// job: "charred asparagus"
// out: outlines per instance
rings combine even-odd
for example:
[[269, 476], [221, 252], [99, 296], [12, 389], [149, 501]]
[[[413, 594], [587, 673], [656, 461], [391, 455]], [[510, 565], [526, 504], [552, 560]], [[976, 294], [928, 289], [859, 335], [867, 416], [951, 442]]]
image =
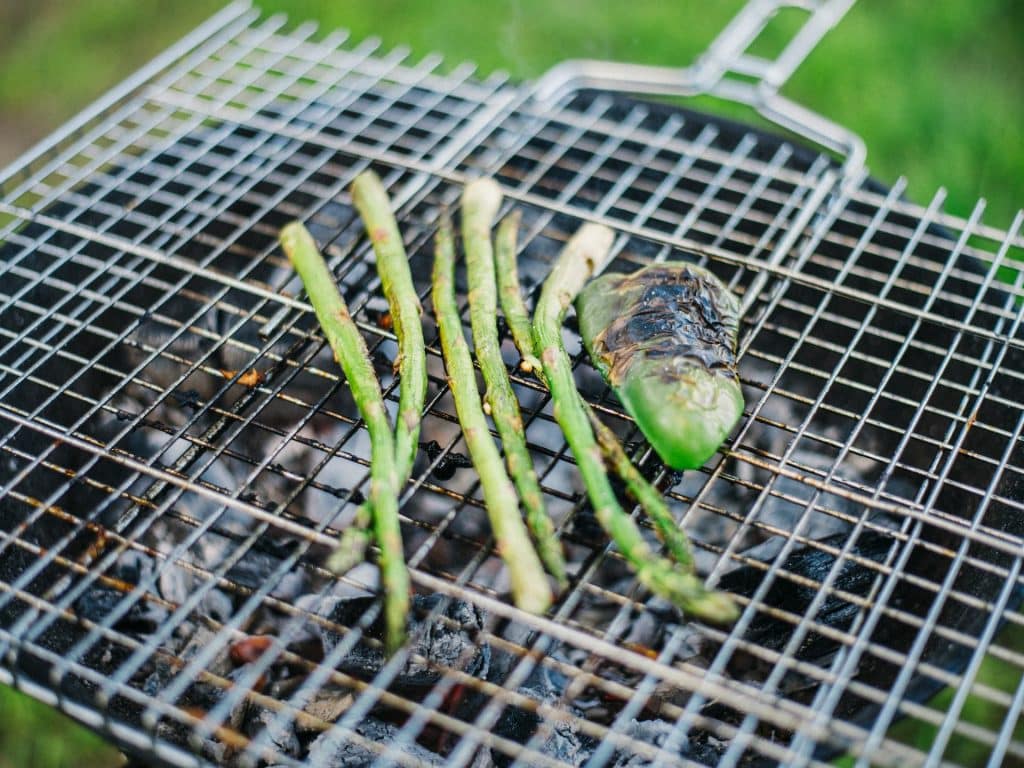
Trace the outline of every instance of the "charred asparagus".
[[469, 287], [468, 295], [474, 346], [486, 386], [485, 401], [490, 407], [490, 413], [500, 435], [509, 472], [522, 500], [527, 523], [542, 561], [562, 587], [567, 581], [563, 555], [551, 521], [546, 511], [541, 490], [525, 440], [521, 414], [501, 353], [496, 321], [497, 305], [494, 255], [490, 238], [491, 228], [501, 202], [501, 190], [492, 179], [476, 179], [466, 185], [462, 198], [462, 229]]
[[568, 242], [544, 284], [535, 312], [533, 329], [535, 349], [539, 350], [545, 379], [551, 392], [555, 417], [564, 433], [577, 462], [597, 519], [615, 542], [626, 559], [636, 570], [638, 579], [654, 593], [668, 600], [690, 614], [723, 623], [734, 620], [738, 614], [729, 595], [710, 591], [693, 574], [676, 568], [671, 561], [656, 555], [645, 542], [637, 526], [618, 503], [603, 466], [600, 450], [581, 398], [576, 389], [570, 361], [562, 342], [561, 325], [567, 309], [597, 268], [605, 259], [612, 240], [612, 231], [600, 225], [585, 224]]
[[410, 598], [408, 574], [405, 563], [397, 509], [399, 484], [395, 460], [395, 444], [380, 388], [365, 344], [310, 233], [300, 222], [294, 222], [284, 227], [279, 236], [283, 249], [302, 281], [325, 336], [344, 372], [356, 404], [370, 434], [371, 454], [369, 503], [372, 514], [375, 537], [381, 550], [380, 567], [385, 596], [386, 645], [390, 653], [403, 643]]
[[463, 335], [454, 289], [454, 270], [455, 258], [451, 222], [444, 213], [437, 238], [433, 276], [432, 297], [440, 333], [445, 364], [457, 413], [470, 454], [479, 474], [487, 510], [498, 548], [509, 570], [513, 596], [517, 606], [533, 613], [542, 613], [550, 606], [552, 598], [550, 587], [521, 517], [515, 491], [487, 425], [478, 391], [468, 345]]

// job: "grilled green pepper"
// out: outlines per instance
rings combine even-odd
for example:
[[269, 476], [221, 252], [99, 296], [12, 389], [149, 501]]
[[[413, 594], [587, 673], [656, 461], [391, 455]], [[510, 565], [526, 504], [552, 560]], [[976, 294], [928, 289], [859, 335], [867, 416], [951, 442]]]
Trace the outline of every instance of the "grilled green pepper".
[[675, 470], [701, 467], [718, 449], [742, 415], [743, 401], [736, 366], [735, 352], [740, 307], [735, 296], [709, 271], [691, 264], [655, 264], [631, 274], [607, 274], [589, 282], [575, 302], [581, 336], [591, 358], [662, 460]]

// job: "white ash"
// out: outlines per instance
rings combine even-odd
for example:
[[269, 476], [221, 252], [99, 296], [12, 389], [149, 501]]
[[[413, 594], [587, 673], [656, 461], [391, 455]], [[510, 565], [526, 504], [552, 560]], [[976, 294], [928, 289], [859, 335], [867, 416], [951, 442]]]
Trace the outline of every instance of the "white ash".
[[[537, 665], [528, 677], [525, 683], [517, 688], [517, 692], [537, 702], [556, 706], [573, 715], [573, 719], [545, 719], [533, 712], [517, 707], [507, 706], [493, 729], [496, 734], [524, 744], [546, 756], [571, 766], [582, 766], [591, 756], [596, 746], [595, 740], [580, 731], [578, 723], [582, 713], [573, 707], [565, 705], [562, 698], [569, 681], [558, 672], [543, 665]], [[496, 749], [491, 749], [491, 756], [496, 766], [503, 767], [512, 763], [511, 757]]]
[[[365, 719], [354, 728], [355, 732], [366, 739], [381, 745], [381, 749], [376, 751], [353, 742], [350, 736], [335, 729], [325, 732], [311, 744], [307, 757], [309, 764], [321, 768], [364, 768], [376, 764], [385, 747], [394, 746], [400, 727], [371, 718]], [[445, 762], [444, 758], [414, 742], [396, 747], [400, 754], [420, 765], [427, 766], [443, 766]]]
[[245, 721], [244, 732], [253, 739], [261, 737], [269, 741], [270, 745], [284, 755], [297, 758], [301, 756], [301, 745], [296, 732], [294, 721], [287, 721], [283, 714], [254, 704], [250, 703]]
[[[413, 648], [396, 679], [396, 685], [428, 688], [440, 679], [441, 673], [437, 668], [460, 668], [469, 674], [485, 677], [490, 665], [490, 648], [476, 638], [484, 624], [483, 612], [469, 603], [449, 598], [439, 618], [425, 622], [421, 617], [438, 607], [445, 599], [438, 595], [425, 596], [414, 595], [408, 629]], [[339, 669], [364, 678], [376, 675], [384, 666], [386, 659], [381, 646], [358, 642], [337, 665]], [[358, 598], [344, 599], [329, 597], [320, 602], [318, 613], [326, 619], [343, 627], [353, 627], [374, 602], [374, 598]], [[343, 635], [317, 623], [316, 627], [326, 654], [330, 654], [344, 639]], [[381, 630], [379, 618], [366, 634], [380, 639]]]

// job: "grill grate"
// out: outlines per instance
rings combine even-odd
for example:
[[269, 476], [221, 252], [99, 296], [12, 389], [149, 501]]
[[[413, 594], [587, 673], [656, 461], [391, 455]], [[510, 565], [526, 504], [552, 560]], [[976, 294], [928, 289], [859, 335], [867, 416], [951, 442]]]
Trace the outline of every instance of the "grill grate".
[[[393, 763], [412, 765], [430, 755], [455, 765], [822, 765], [842, 751], [866, 765], [938, 765], [954, 736], [988, 751], [991, 766], [1023, 760], [1024, 656], [996, 631], [1020, 638], [1024, 517], [1022, 273], [1012, 267], [1024, 248], [1020, 214], [1006, 231], [983, 223], [983, 203], [966, 220], [944, 212], [941, 192], [924, 208], [798, 144], [687, 110], [584, 90], [541, 103], [525, 88], [389, 51], [232, 6], [0, 176], [0, 464], [0, 677], [97, 728], [132, 752], [175, 765], [337, 763], [322, 730]], [[740, 296], [745, 309], [740, 346], [747, 415], [721, 459], [683, 476], [664, 471], [572, 341], [580, 386], [666, 495], [695, 540], [701, 572], [739, 596], [744, 616], [729, 630], [690, 624], [648, 599], [595, 527], [542, 388], [531, 378], [514, 379], [543, 488], [576, 571], [573, 585], [546, 619], [524, 616], [507, 603], [476, 485], [455, 463], [462, 446], [429, 318], [430, 390], [419, 471], [402, 496], [403, 529], [414, 585], [425, 596], [413, 644], [366, 675], [348, 665], [373, 631], [377, 603], [345, 621], [322, 606], [374, 586], [365, 567], [338, 583], [319, 566], [365, 490], [369, 443], [274, 237], [292, 217], [310, 224], [380, 364], [389, 401], [398, 402], [388, 367], [394, 352], [370, 250], [344, 191], [370, 165], [380, 172], [396, 203], [416, 275], [427, 275], [437, 208], [455, 204], [464, 178], [490, 172], [524, 213], [523, 278], [536, 287], [559, 246], [584, 219], [614, 226], [618, 269], [693, 252]], [[485, 616], [451, 657], [421, 655], [470, 602]], [[901, 717], [934, 725], [939, 735], [924, 749], [902, 742], [892, 725]], [[230, 663], [264, 631], [274, 640], [251, 664]], [[978, 679], [984, 657], [1013, 672], [998, 686]], [[427, 669], [417, 689], [407, 685], [411, 667]], [[303, 652], [318, 635], [324, 656]], [[980, 722], [971, 705], [999, 713]], [[948, 685], [952, 700], [927, 703]]]

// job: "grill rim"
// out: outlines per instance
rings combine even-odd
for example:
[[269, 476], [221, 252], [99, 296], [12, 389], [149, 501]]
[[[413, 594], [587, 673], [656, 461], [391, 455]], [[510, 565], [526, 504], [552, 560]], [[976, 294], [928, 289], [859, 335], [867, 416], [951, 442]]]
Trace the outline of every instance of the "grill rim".
[[[997, 341], [995, 340], [1004, 341], [1011, 341], [1013, 340], [999, 339], [997, 337], [989, 339], [989, 341]], [[32, 217], [37, 220], [42, 220], [37, 217]], [[218, 502], [223, 501], [222, 499], [218, 499]], [[1007, 241], [1009, 249], [1009, 243], [1012, 241]], [[1017, 318], [1019, 322], [1019, 314]], [[296, 302], [299, 303], [301, 302]]]

